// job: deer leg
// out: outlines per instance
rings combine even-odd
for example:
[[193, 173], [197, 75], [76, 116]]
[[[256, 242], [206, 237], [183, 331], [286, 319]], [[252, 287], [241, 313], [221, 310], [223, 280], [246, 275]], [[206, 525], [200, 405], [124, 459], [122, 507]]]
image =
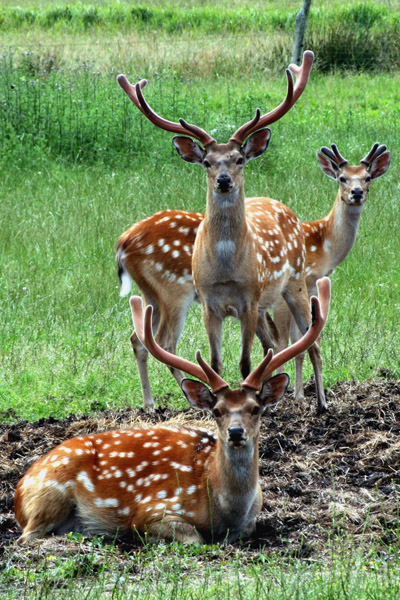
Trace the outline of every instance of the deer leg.
[[[148, 352], [137, 336], [136, 332], [133, 332], [130, 339], [137, 363], [145, 409], [150, 410], [154, 409], [154, 401], [151, 389], [148, 372]], [[153, 302], [153, 327], [156, 332], [160, 322], [160, 312], [157, 304]]]
[[[295, 357], [295, 397], [296, 401], [304, 401], [303, 371], [303, 365], [305, 356], [305, 352], [300, 354]], [[293, 319], [290, 326], [290, 338], [292, 343], [294, 343], [301, 338], [301, 333]]]
[[259, 310], [256, 331], [256, 335], [260, 341], [263, 349], [264, 354], [265, 356], [270, 348], [271, 348], [275, 351], [278, 346], [279, 340], [279, 332], [273, 320], [270, 316], [268, 312], [264, 310]]
[[[162, 348], [176, 355], [176, 350], [179, 339], [182, 332], [189, 308], [194, 301], [195, 293], [192, 285], [189, 293], [183, 293], [179, 299], [169, 305], [165, 304], [161, 307], [162, 313], [161, 319], [156, 338], [156, 340]], [[168, 367], [179, 385], [184, 376], [182, 371], [173, 367]]]
[[135, 357], [137, 362], [145, 410], [149, 410], [154, 409], [154, 402], [149, 379], [147, 359], [148, 359], [148, 353], [145, 347], [141, 343], [137, 336], [136, 332], [134, 332], [130, 339]]
[[[303, 336], [307, 330], [311, 321], [311, 316], [307, 288], [304, 281], [295, 280], [287, 285], [287, 289], [282, 293], [288, 305], [298, 327]], [[322, 363], [320, 349], [318, 343], [314, 343], [308, 350], [309, 355], [314, 369], [318, 408], [318, 412], [323, 412], [327, 410], [322, 377]]]
[[[18, 520], [23, 527], [23, 534], [18, 538], [17, 543], [21, 545], [30, 543], [39, 538], [44, 537], [46, 533], [55, 529], [57, 525], [63, 524], [68, 518], [73, 507], [72, 499], [69, 494], [61, 492], [54, 487], [42, 488], [38, 494], [34, 489], [29, 488], [23, 492], [23, 514], [18, 516]], [[22, 492], [17, 490], [16, 496]]]
[[257, 304], [253, 306], [250, 306], [248, 310], [245, 310], [240, 319], [241, 327], [241, 337], [242, 343], [241, 354], [239, 364], [240, 371], [243, 378], [246, 378], [251, 369], [251, 352], [258, 321], [259, 321]]
[[[281, 299], [274, 309], [273, 316], [274, 322], [278, 324], [278, 334], [277, 351], [281, 351], [288, 347], [289, 343], [289, 335], [290, 327], [292, 320], [292, 314], [288, 307], [287, 303]], [[276, 373], [284, 373], [284, 366], [279, 366]]]
[[152, 541], [158, 541], [161, 539], [171, 542], [175, 541], [188, 544], [189, 543], [203, 543], [203, 539], [197, 531], [194, 526], [188, 523], [176, 520], [170, 520], [165, 518], [160, 522], [155, 522], [147, 525], [146, 529]]
[[211, 357], [211, 366], [219, 375], [222, 371], [222, 356], [221, 352], [222, 342], [222, 319], [214, 313], [204, 304], [202, 305], [203, 313], [203, 318], [209, 341]]

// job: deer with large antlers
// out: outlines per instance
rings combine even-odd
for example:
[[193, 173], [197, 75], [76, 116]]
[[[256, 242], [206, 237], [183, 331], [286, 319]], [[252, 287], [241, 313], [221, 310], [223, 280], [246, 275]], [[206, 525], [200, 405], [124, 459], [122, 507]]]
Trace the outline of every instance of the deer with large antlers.
[[259, 482], [259, 442], [260, 416], [267, 407], [275, 404], [285, 394], [289, 378], [285, 373], [269, 378], [272, 372], [312, 344], [320, 334], [328, 314], [330, 291], [330, 280], [326, 278], [317, 283], [320, 298], [312, 297], [312, 325], [301, 340], [274, 356], [271, 350], [237, 390], [232, 390], [217, 372], [202, 359], [199, 351], [196, 355], [198, 364], [182, 359], [160, 347], [153, 337], [151, 318], [152, 306], [147, 306], [144, 318], [141, 298], [131, 297], [132, 315], [136, 332], [141, 341], [158, 360], [192, 375], [200, 380], [182, 379], [181, 387], [190, 404], [196, 408], [211, 411], [218, 431], [216, 436], [204, 430], [181, 427], [156, 426], [145, 429], [129, 429], [77, 437], [64, 442], [33, 464], [18, 484], [14, 498], [16, 518], [23, 531], [18, 543], [28, 543], [51, 532], [58, 534], [74, 531], [115, 536], [119, 532], [131, 531], [157, 539], [175, 540], [183, 542], [222, 541], [233, 542], [252, 533], [262, 506], [262, 494]]
[[[300, 330], [304, 333], [310, 322], [310, 315], [304, 269], [305, 254], [304, 235], [300, 222], [291, 210], [277, 201], [266, 198], [255, 198], [245, 201], [243, 170], [245, 164], [263, 153], [268, 145], [271, 131], [264, 126], [276, 121], [289, 111], [304, 90], [307, 83], [313, 60], [312, 52], [305, 52], [302, 66], [289, 65], [296, 76], [296, 85], [288, 68], [287, 73], [288, 88], [286, 98], [277, 108], [262, 116], [258, 108], [254, 118], [239, 128], [226, 144], [219, 144], [205, 131], [180, 119], [180, 123], [173, 123], [162, 118], [149, 107], [142, 94], [144, 79], [133, 87], [122, 74], [117, 80], [131, 100], [151, 122], [163, 129], [185, 135], [174, 137], [173, 142], [183, 160], [201, 165], [206, 169], [208, 186], [206, 213], [197, 233], [192, 260], [192, 271], [195, 289], [202, 305], [204, 321], [210, 343], [212, 368], [219, 373], [222, 368], [221, 343], [222, 321], [226, 316], [234, 316], [240, 320], [242, 337], [240, 368], [243, 378], [250, 372], [252, 345], [255, 333], [259, 337], [265, 352], [274, 345], [271, 329], [267, 324], [266, 311], [274, 306], [280, 297], [284, 298]], [[179, 316], [171, 336], [171, 324], [163, 319], [161, 310], [156, 313], [156, 323], [159, 327], [158, 338], [162, 346], [170, 341], [173, 352], [189, 305], [187, 296], [177, 289], [174, 299], [179, 298], [176, 312]], [[186, 250], [179, 248], [180, 241], [177, 236], [171, 246], [162, 238], [153, 237], [153, 245], [146, 247], [147, 260], [157, 267], [161, 265], [158, 256], [171, 250], [173, 256], [178, 257]], [[326, 409], [319, 346], [312, 346], [309, 351], [316, 375], [318, 407], [321, 411]], [[148, 302], [161, 308], [159, 296], [166, 293], [155, 280], [145, 285], [138, 284]], [[118, 261], [123, 272], [126, 255], [123, 235], [118, 245]], [[142, 378], [142, 387], [148, 405], [152, 404], [143, 381], [149, 381], [145, 371]], [[170, 221], [170, 226], [180, 232], [178, 215], [176, 221]], [[133, 337], [133, 343], [137, 356], [140, 350]]]
[[[162, 339], [166, 347], [175, 348], [189, 306], [195, 297], [191, 274], [191, 261], [194, 242], [198, 228], [204, 218], [204, 214], [175, 210], [163, 210], [134, 225], [121, 236], [117, 253], [122, 284], [121, 295], [125, 295], [131, 290], [132, 277], [140, 289], [148, 290], [150, 281], [158, 281], [158, 299], [157, 314], [161, 324]], [[324, 146], [316, 155], [321, 167], [326, 174], [337, 181], [339, 188], [332, 210], [325, 218], [315, 221], [301, 223], [305, 234], [306, 259], [305, 264], [306, 281], [309, 295], [315, 293], [316, 278], [330, 274], [346, 257], [354, 244], [362, 211], [368, 197], [370, 182], [385, 173], [390, 163], [390, 154], [383, 145], [374, 144], [370, 152], [355, 166], [351, 166], [340, 154], [336, 146], [332, 144], [332, 150]], [[289, 337], [289, 327], [292, 327], [292, 339], [297, 339], [299, 334], [284, 301], [279, 300], [274, 311], [274, 320], [280, 332], [278, 347], [286, 347]], [[132, 341], [138, 361], [145, 401], [149, 405], [153, 402], [146, 368], [147, 352], [133, 333]], [[302, 368], [304, 356], [298, 355], [296, 359], [296, 375], [295, 396], [299, 401], [303, 396], [303, 385]], [[153, 245], [154, 239], [162, 240], [170, 249], [166, 252], [158, 252], [157, 263], [148, 259], [147, 248]], [[167, 299], [179, 296], [179, 302], [173, 306]]]

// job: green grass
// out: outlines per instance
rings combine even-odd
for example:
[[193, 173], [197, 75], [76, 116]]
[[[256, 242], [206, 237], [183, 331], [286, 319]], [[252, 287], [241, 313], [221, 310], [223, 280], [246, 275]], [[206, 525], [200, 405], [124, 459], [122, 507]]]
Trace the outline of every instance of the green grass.
[[[233, 8], [229, 5], [225, 5], [222, 11], [220, 3], [216, 6], [211, 3], [192, 5], [127, 3], [111, 2], [104, 4], [72, 3], [46, 5], [4, 6], [0, 10], [0, 28], [4, 30], [42, 28], [50, 28], [84, 31], [95, 28], [109, 28], [127, 32], [133, 29], [137, 31], [154, 31], [178, 34], [186, 30], [205, 33], [215, 32], [264, 31], [275, 29], [288, 29], [293, 30], [295, 17], [301, 5], [289, 3], [284, 6], [271, 3], [264, 5], [260, 3], [254, 5], [244, 2]], [[372, 2], [356, 2], [331, 5], [312, 5], [308, 22], [311, 27], [332, 22], [368, 27], [385, 24], [398, 24], [400, 17], [398, 6], [379, 4]]]
[[66, 545], [66, 555], [55, 555], [27, 550], [27, 568], [16, 567], [12, 557], [6, 551], [0, 588], [4, 600], [16, 599], [21, 597], [55, 599], [62, 594], [72, 599], [85, 598], [89, 600], [107, 598], [151, 600], [155, 599], [208, 600], [214, 599], [271, 600], [395, 600], [400, 592], [400, 567], [398, 555], [390, 551], [386, 554], [350, 550], [339, 543], [333, 544], [324, 560], [309, 561], [266, 553], [262, 550], [251, 554], [239, 548], [227, 551], [219, 547], [200, 546], [184, 547], [177, 544], [148, 546], [122, 558], [118, 557], [112, 546], [106, 546], [99, 540], [80, 540], [76, 535], [77, 553], [71, 556], [71, 545]]

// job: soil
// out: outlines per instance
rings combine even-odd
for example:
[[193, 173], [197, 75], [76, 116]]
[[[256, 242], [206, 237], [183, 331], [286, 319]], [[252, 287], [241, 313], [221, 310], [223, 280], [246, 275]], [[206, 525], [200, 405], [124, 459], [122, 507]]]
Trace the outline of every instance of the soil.
[[[340, 382], [328, 394], [329, 412], [317, 415], [313, 384], [307, 384], [305, 401], [297, 403], [290, 394], [276, 407], [263, 417], [260, 448], [260, 476], [265, 502], [255, 532], [244, 544], [248, 552], [259, 552], [259, 548], [305, 558], [322, 554], [335, 534], [348, 536], [352, 544], [384, 548], [398, 539], [400, 520], [399, 511], [400, 469], [400, 381], [382, 381], [360, 383]], [[20, 533], [13, 514], [13, 494], [18, 481], [32, 462], [65, 439], [87, 433], [175, 420], [182, 424], [199, 419], [199, 414], [190, 409], [180, 413], [163, 408], [148, 416], [143, 410], [126, 410], [98, 413], [95, 417], [71, 416], [62, 421], [50, 418], [31, 423], [25, 421], [11, 425], [0, 425], [0, 555], [19, 552], [15, 542]], [[52, 552], [62, 554], [68, 541], [64, 538], [51, 537], [41, 543], [45, 549], [50, 543]], [[117, 545], [121, 552], [133, 550], [137, 543], [128, 537]], [[212, 427], [212, 422], [205, 415], [202, 425]]]

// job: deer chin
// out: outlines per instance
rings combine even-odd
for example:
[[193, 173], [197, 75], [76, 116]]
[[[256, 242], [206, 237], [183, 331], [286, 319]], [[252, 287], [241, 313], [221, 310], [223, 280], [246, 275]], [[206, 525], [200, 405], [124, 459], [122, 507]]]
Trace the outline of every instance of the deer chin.
[[349, 207], [353, 207], [358, 210], [364, 206], [366, 199], [365, 197], [355, 199], [351, 197], [345, 198], [341, 197], [342, 201]]
[[239, 192], [239, 188], [234, 188], [225, 192], [218, 189], [213, 189], [213, 195], [215, 200], [218, 204], [220, 208], [225, 208], [232, 207], [236, 202], [238, 198]]
[[227, 440], [227, 445], [231, 448], [238, 449], [242, 448], [246, 448], [249, 442], [249, 438], [245, 438], [239, 441]]

